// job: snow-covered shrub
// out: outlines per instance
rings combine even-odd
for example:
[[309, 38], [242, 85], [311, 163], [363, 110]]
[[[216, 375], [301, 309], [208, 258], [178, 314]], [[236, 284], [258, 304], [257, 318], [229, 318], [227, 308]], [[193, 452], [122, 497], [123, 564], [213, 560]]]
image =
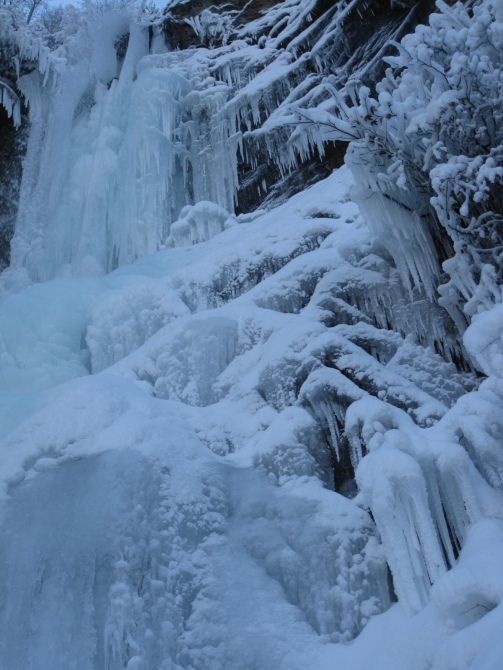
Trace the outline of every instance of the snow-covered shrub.
[[16, 126], [20, 126], [21, 99], [24, 95], [26, 105], [30, 103], [28, 91], [23, 89], [20, 79], [35, 70], [41, 76], [45, 86], [50, 80], [51, 73], [59, 72], [79, 59], [88, 56], [88, 45], [84, 44], [82, 39], [88, 33], [99, 33], [102, 28], [99, 23], [99, 18], [118, 10], [128, 10], [131, 15], [135, 12], [142, 15], [140, 21], [149, 25], [157, 16], [155, 9], [151, 5], [139, 0], [83, 0], [79, 9], [70, 4], [52, 7], [39, 0], [25, 0], [13, 2], [7, 0], [0, 2], [0, 104], [6, 108], [9, 117], [13, 117]]
[[[86, 23], [88, 16], [71, 5], [56, 7], [40, 7], [41, 3], [34, 0], [30, 3], [0, 3], [0, 104], [6, 109], [8, 116], [12, 118], [16, 127], [21, 126], [21, 116], [22, 100], [28, 107], [30, 103], [29, 89], [21, 82], [33, 73], [46, 85], [55, 82], [52, 78], [71, 58], [72, 49]], [[31, 20], [30, 9], [35, 6], [36, 12]], [[36, 105], [39, 100], [32, 100]]]
[[501, 301], [501, 292], [497, 285], [503, 271], [503, 209], [501, 203], [503, 191], [503, 131], [501, 125], [503, 114], [503, 11], [497, 1], [481, 0], [470, 9], [461, 3], [451, 7], [438, 0], [438, 13], [431, 15], [429, 25], [417, 26], [415, 33], [394, 44], [399, 55], [384, 58], [391, 66], [376, 87], [376, 98], [366, 86], [347, 85], [344, 90], [337, 90], [330, 79], [325, 83], [333, 98], [314, 109], [293, 108], [299, 121], [317, 126], [324, 140], [334, 139], [350, 141], [346, 159], [357, 177], [356, 197], [369, 224], [378, 235], [390, 235], [395, 242], [389, 246], [405, 279], [410, 276], [414, 285], [423, 284], [431, 296], [439, 281], [438, 257], [445, 259], [444, 268], [451, 280], [440, 287], [441, 300], [462, 330], [464, 325], [458, 307], [463, 305], [466, 316], [470, 316]]
[[180, 213], [180, 218], [170, 227], [170, 235], [166, 243], [167, 247], [176, 246], [184, 246], [206, 241], [210, 239], [228, 227], [237, 224], [236, 219], [228, 213], [225, 209], [210, 201], [203, 200], [194, 205], [186, 205]]
[[8, 117], [12, 119], [17, 129], [21, 124], [21, 101], [16, 84], [16, 80], [19, 73], [19, 64], [21, 33], [20, 26], [26, 27], [24, 16], [17, 8], [0, 5], [0, 104], [6, 111]]
[[198, 15], [184, 19], [190, 25], [201, 41], [201, 43], [208, 47], [217, 46], [221, 44], [226, 45], [233, 27], [230, 15], [220, 15], [210, 10], [205, 9]]

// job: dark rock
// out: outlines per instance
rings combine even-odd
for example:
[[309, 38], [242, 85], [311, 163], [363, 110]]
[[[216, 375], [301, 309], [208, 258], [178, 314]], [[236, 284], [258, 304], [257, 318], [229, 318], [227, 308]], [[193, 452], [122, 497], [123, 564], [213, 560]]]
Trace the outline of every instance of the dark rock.
[[0, 105], [0, 272], [10, 264], [10, 244], [13, 235], [19, 200], [19, 194], [22, 172], [22, 163], [26, 150], [28, 130], [27, 116], [23, 113], [22, 120], [22, 125], [20, 129], [15, 128], [12, 118], [8, 118], [5, 108]]

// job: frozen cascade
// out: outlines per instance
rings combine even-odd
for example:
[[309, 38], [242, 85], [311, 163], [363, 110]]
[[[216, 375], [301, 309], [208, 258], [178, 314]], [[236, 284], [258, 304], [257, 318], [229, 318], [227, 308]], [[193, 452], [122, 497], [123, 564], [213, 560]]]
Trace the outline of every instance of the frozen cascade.
[[[171, 224], [178, 219], [182, 209], [191, 203], [208, 200], [232, 210], [236, 188], [236, 160], [227, 137], [217, 141], [216, 112], [226, 99], [226, 88], [202, 86], [194, 85], [180, 72], [179, 62], [184, 56], [149, 54], [149, 30], [130, 20], [127, 12], [115, 11], [105, 16], [94, 28], [94, 37], [80, 46], [88, 51], [88, 56], [51, 72], [49, 79], [37, 70], [19, 78], [19, 85], [29, 105], [32, 124], [15, 235], [12, 243], [11, 268], [26, 268], [30, 279], [38, 281], [58, 276], [101, 275], [160, 248], [169, 236]], [[127, 49], [123, 62], [119, 60], [114, 45], [122, 35], [128, 36]], [[53, 172], [42, 168], [46, 165], [58, 166]]]
[[[261, 137], [274, 153], [287, 99], [299, 110], [322, 93], [314, 78], [301, 87], [302, 59], [324, 63], [320, 25], [333, 37], [361, 1], [335, 3], [331, 14], [311, 19], [317, 3], [284, 0], [229, 40], [231, 23], [207, 10], [187, 23], [208, 46], [167, 51], [158, 26], [139, 25], [124, 10], [97, 17], [89, 32], [79, 30], [64, 59], [27, 46], [39, 67], [18, 77], [32, 118], [11, 267], [2, 274], [0, 312], [0, 670], [298, 670], [331, 668], [393, 670], [500, 670], [503, 654], [500, 631], [503, 620], [503, 457], [502, 310], [488, 301], [461, 338], [448, 314], [435, 303], [436, 239], [413, 212], [419, 203], [393, 186], [384, 191], [344, 167], [272, 210], [235, 215], [239, 155], [250, 151], [249, 139]], [[296, 133], [286, 148], [292, 159], [321, 139], [316, 130]], [[486, 269], [483, 287], [499, 298], [497, 279]]]

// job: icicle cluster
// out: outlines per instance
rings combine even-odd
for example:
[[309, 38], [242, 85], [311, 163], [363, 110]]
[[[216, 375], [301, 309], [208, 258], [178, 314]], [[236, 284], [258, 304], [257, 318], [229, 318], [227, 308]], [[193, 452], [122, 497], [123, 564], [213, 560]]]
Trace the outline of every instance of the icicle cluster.
[[437, 248], [443, 249], [444, 259], [456, 254], [443, 265], [452, 280], [440, 288], [442, 305], [447, 308], [462, 331], [465, 327], [458, 310], [464, 306], [464, 313], [469, 316], [502, 300], [496, 284], [501, 278], [502, 211], [500, 206], [503, 171], [500, 158], [502, 138], [500, 130], [502, 78], [502, 16], [498, 4], [488, 0], [474, 4], [472, 11], [459, 3], [451, 8], [440, 0], [436, 4], [440, 12], [430, 17], [429, 26], [422, 26], [395, 45], [400, 55], [383, 58], [392, 66], [376, 87], [378, 98], [373, 98], [368, 88], [348, 84], [343, 91], [337, 90], [335, 77], [324, 84], [333, 97], [312, 110], [293, 106], [298, 119], [315, 125], [323, 138], [350, 141], [347, 159], [355, 174], [358, 187], [354, 194], [369, 224], [378, 235], [392, 235], [394, 256], [405, 280], [410, 276], [416, 286], [421, 282], [432, 296], [440, 273]]
[[[232, 210], [236, 183], [236, 160], [231, 145], [224, 147], [224, 136], [219, 137], [214, 119], [226, 87], [205, 88], [189, 81], [175, 68], [180, 57], [149, 56], [149, 30], [133, 22], [126, 12], [117, 11], [100, 18], [92, 28], [93, 38], [84, 43], [89, 52], [89, 61], [78, 59], [61, 69], [52, 86], [37, 70], [19, 78], [18, 84], [30, 106], [32, 125], [15, 237], [12, 244], [12, 267], [26, 267], [32, 280], [43, 280], [57, 275], [100, 274], [158, 249], [165, 241], [182, 208], [192, 201], [210, 200]], [[115, 46], [125, 34], [129, 38], [124, 61], [119, 60]], [[51, 172], [39, 169], [40, 162], [55, 165]]]

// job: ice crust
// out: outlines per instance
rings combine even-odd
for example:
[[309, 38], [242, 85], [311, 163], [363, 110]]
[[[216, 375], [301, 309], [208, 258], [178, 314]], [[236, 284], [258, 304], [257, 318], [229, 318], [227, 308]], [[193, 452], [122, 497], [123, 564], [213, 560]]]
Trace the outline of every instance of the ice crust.
[[220, 205], [204, 202], [186, 208], [172, 230], [171, 246], [100, 277], [63, 277], [35, 285], [11, 268], [2, 279], [6, 296], [0, 304], [1, 525], [4, 539], [1, 550], [1, 669], [136, 668], [208, 669], [369, 667], [394, 669], [498, 668], [502, 657], [495, 632], [501, 624], [502, 486], [503, 395], [497, 341], [502, 331], [498, 308], [477, 317], [464, 338], [467, 349], [489, 376], [478, 387], [474, 374], [460, 372], [433, 351], [436, 341], [448, 341], [448, 323], [424, 295], [415, 304], [385, 248], [372, 237], [349, 193], [354, 184], [347, 167], [271, 212], [236, 218]]

